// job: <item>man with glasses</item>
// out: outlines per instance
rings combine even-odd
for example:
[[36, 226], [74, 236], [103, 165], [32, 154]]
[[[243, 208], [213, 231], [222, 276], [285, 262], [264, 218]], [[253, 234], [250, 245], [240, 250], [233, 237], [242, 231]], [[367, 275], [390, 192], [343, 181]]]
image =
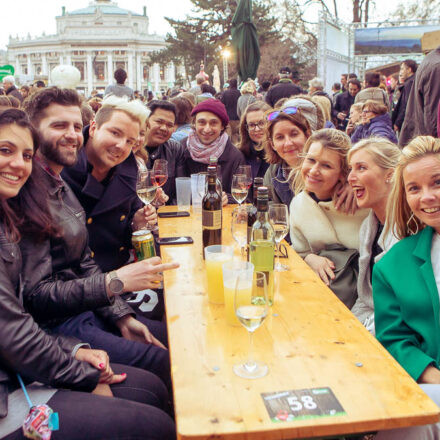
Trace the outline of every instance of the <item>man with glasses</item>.
[[148, 169], [152, 169], [156, 160], [161, 159], [167, 160], [168, 164], [168, 177], [167, 181], [162, 188], [166, 195], [169, 197], [168, 204], [176, 204], [176, 193], [175, 178], [184, 176], [184, 156], [183, 158], [184, 149], [182, 145], [171, 138], [175, 128], [176, 114], [177, 112], [176, 107], [172, 102], [159, 100], [153, 100], [147, 105], [151, 112], [147, 120], [147, 128], [145, 149], [148, 153], [148, 160], [146, 164]]

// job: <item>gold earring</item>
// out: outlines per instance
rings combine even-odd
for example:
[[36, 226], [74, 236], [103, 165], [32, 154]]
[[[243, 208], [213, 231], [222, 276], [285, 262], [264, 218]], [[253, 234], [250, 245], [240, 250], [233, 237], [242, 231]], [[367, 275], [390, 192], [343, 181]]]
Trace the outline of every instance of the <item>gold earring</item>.
[[[411, 213], [411, 215], [406, 224], [407, 228], [407, 229], [411, 235], [416, 235], [419, 231], [419, 227], [418, 223], [415, 218], [413, 213]], [[410, 225], [411, 222], [414, 222], [416, 227], [415, 231], [413, 231], [411, 226]]]

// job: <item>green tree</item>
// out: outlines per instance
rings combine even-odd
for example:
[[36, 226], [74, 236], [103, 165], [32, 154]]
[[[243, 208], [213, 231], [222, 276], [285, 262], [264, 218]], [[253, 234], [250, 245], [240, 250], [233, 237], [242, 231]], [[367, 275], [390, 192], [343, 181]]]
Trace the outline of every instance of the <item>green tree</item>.
[[[166, 41], [168, 45], [166, 49], [152, 54], [151, 61], [165, 63], [171, 61], [183, 64], [189, 78], [193, 79], [198, 72], [201, 60], [205, 65], [205, 70], [210, 76], [216, 63], [222, 73], [222, 50], [226, 47], [230, 47], [232, 21], [237, 5], [235, 0], [191, 0], [193, 4], [193, 12], [183, 20], [166, 19], [175, 32], [167, 34]], [[279, 33], [276, 28], [277, 19], [274, 15], [274, 6], [275, 0], [253, 0], [253, 19], [257, 29], [260, 46], [279, 37]], [[230, 76], [236, 72], [232, 57], [229, 64], [229, 70]]]

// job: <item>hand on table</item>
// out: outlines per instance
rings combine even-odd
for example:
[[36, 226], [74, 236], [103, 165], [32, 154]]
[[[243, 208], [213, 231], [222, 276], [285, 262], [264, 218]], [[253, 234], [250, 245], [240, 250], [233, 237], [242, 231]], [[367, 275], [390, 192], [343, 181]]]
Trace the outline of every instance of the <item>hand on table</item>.
[[335, 267], [334, 263], [328, 258], [319, 256], [315, 254], [308, 254], [304, 260], [321, 279], [328, 287], [330, 284], [330, 280], [332, 280], [336, 277], [333, 271]]
[[130, 315], [128, 315], [118, 320], [116, 323], [123, 337], [128, 340], [135, 341], [147, 344], [152, 344], [164, 349], [166, 349], [166, 347], [150, 333], [146, 325], [145, 325]]

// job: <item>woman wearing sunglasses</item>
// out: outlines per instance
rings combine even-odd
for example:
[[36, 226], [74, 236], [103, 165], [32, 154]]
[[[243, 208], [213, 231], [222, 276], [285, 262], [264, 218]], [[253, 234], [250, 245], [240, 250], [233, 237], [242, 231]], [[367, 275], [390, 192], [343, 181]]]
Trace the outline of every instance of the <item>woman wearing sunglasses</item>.
[[167, 398], [166, 389], [159, 379], [150, 373], [126, 366], [110, 365], [107, 354], [103, 351], [90, 349], [75, 339], [62, 336], [52, 336], [43, 331], [24, 308], [22, 303], [21, 254], [18, 246], [21, 236], [29, 235], [43, 243], [61, 233], [53, 225], [40, 184], [32, 173], [33, 157], [37, 144], [37, 135], [23, 111], [12, 109], [0, 113], [0, 301], [2, 305], [0, 309], [0, 439], [23, 439], [22, 424], [29, 410], [23, 391], [18, 388], [17, 373], [23, 378], [32, 401], [36, 405], [46, 404], [59, 414], [59, 430], [52, 432], [52, 439], [68, 439], [112, 438], [139, 439], [175, 438], [174, 424], [171, 418], [159, 408], [165, 407]]
[[373, 136], [385, 138], [397, 144], [397, 138], [393, 130], [391, 119], [388, 113], [388, 109], [385, 105], [372, 100], [366, 100], [362, 107], [361, 122], [352, 135], [351, 140], [353, 144], [359, 141]]
[[256, 177], [264, 177], [266, 171], [269, 166], [265, 159], [265, 154], [263, 145], [266, 123], [265, 112], [270, 110], [270, 106], [262, 101], [256, 101], [248, 106], [241, 117], [239, 128], [240, 136], [240, 142], [237, 147], [245, 155], [246, 164], [251, 165], [252, 175], [252, 180]]
[[[305, 144], [300, 166], [294, 182], [294, 189], [295, 195], [290, 206], [290, 235], [293, 248], [303, 257], [305, 261], [320, 277], [329, 286], [335, 277], [335, 263], [331, 259], [319, 254], [325, 249], [335, 245], [348, 249], [359, 250], [359, 230], [362, 222], [368, 213], [367, 210], [357, 211], [354, 215], [346, 214], [337, 210], [335, 205], [334, 198], [339, 186], [345, 185], [348, 173], [347, 154], [351, 146], [349, 137], [344, 133], [335, 129], [322, 129], [312, 134]], [[348, 307], [354, 306], [356, 287], [354, 283], [352, 292], [339, 292], [340, 299], [344, 294], [344, 301]]]
[[[266, 156], [266, 160], [270, 165], [264, 176], [264, 185], [269, 188], [269, 195], [270, 199], [277, 203], [282, 203], [289, 205], [294, 195], [289, 182], [289, 175], [292, 170], [296, 168], [300, 161], [299, 156], [302, 152], [305, 143], [312, 133], [317, 128], [319, 123], [323, 124], [322, 114], [318, 112], [316, 105], [308, 99], [300, 98], [288, 99], [280, 109], [267, 113], [266, 117], [267, 121], [264, 145]], [[317, 119], [320, 114], [321, 118]]]

